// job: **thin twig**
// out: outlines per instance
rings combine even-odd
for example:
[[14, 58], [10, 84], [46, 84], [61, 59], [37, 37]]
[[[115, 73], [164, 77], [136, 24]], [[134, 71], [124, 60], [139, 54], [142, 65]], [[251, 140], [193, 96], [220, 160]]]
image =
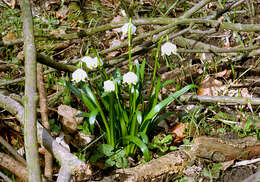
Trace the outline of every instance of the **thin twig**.
[[[37, 64], [37, 86], [39, 94], [39, 100], [40, 110], [42, 121], [43, 126], [49, 131], [50, 130], [50, 126], [48, 118], [48, 109], [47, 100], [45, 92], [44, 84], [43, 79], [43, 69], [41, 64]], [[45, 164], [44, 175], [50, 180], [52, 180], [53, 170], [52, 168], [53, 164], [53, 158], [51, 153], [45, 149]]]

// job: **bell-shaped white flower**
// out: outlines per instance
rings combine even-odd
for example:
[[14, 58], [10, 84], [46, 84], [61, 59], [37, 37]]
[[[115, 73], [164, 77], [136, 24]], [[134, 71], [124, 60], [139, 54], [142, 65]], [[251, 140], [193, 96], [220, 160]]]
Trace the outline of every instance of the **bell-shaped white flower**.
[[103, 64], [103, 62], [101, 58], [98, 59], [98, 57], [94, 57], [96, 58], [93, 58], [95, 62], [97, 62], [98, 67], [99, 66], [102, 66]]
[[88, 79], [87, 73], [83, 70], [82, 69], [78, 69], [72, 73], [72, 81], [75, 81], [77, 83], [81, 81], [85, 81], [85, 79]]
[[128, 85], [132, 84], [136, 85], [136, 84], [138, 80], [138, 78], [136, 74], [132, 72], [129, 72], [123, 75], [123, 83], [128, 83]]
[[114, 81], [108, 80], [104, 82], [104, 89], [106, 92], [110, 92], [115, 91], [115, 83], [113, 82]]
[[175, 45], [170, 42], [167, 42], [161, 46], [161, 55], [163, 56], [165, 55], [170, 56], [172, 54], [177, 54], [177, 49], [176, 45]]
[[128, 32], [128, 26], [130, 30], [131, 31], [131, 35], [133, 35], [134, 34], [136, 30], [136, 26], [135, 26], [131, 23], [125, 23], [121, 29], [122, 33], [122, 36], [127, 36]]
[[86, 56], [82, 58], [81, 61], [85, 63], [86, 63], [87, 68], [91, 69], [95, 69], [98, 65], [98, 58], [93, 58], [89, 56]]
[[81, 58], [81, 61], [85, 63], [90, 62], [91, 62], [93, 58], [89, 56], [85, 56]]

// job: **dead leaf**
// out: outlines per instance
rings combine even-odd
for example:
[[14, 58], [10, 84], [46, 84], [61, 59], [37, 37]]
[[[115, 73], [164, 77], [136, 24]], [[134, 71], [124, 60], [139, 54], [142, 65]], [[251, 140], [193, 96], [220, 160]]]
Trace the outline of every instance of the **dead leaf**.
[[215, 78], [228, 78], [232, 72], [231, 70], [225, 70], [220, 72], [219, 72], [215, 74]]
[[3, 42], [4, 41], [8, 41], [17, 39], [17, 37], [15, 33], [8, 33], [6, 36], [2, 37]]
[[11, 0], [11, 9], [14, 9], [16, 4], [16, 0]]
[[170, 129], [170, 133], [171, 133], [173, 137], [173, 141], [174, 141], [173, 143], [178, 145], [179, 144], [182, 142], [185, 136], [184, 133], [185, 129], [185, 125], [182, 123], [180, 123], [172, 129]]
[[23, 60], [24, 58], [24, 53], [25, 52], [21, 51], [17, 54], [16, 58], [19, 60]]
[[81, 111], [75, 109], [69, 106], [65, 105], [60, 105], [58, 108], [58, 114], [62, 116], [63, 117], [61, 123], [62, 121], [63, 126], [69, 131], [67, 132], [74, 133], [77, 129], [78, 125], [82, 123], [83, 121], [83, 117], [77, 117], [75, 116], [81, 113]]
[[223, 90], [224, 90], [225, 86], [223, 86], [222, 82], [218, 80], [213, 77], [208, 76], [205, 80], [200, 83], [200, 86], [197, 92], [197, 93], [200, 97], [202, 95], [215, 96], [219, 95], [219, 92]]
[[81, 132], [78, 132], [72, 139], [70, 142], [71, 144], [77, 148], [80, 148], [85, 147], [96, 138], [95, 137], [94, 135], [87, 135]]

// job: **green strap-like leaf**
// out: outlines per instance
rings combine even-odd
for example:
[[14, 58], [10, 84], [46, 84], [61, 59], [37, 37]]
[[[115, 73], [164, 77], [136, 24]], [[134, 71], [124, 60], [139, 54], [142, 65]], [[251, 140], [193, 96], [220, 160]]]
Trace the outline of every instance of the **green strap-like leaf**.
[[137, 145], [141, 150], [144, 156], [146, 161], [149, 161], [150, 160], [150, 156], [148, 148], [144, 142], [136, 136], [127, 136], [123, 137], [123, 141], [124, 140], [127, 142], [131, 142]]
[[146, 144], [148, 144], [149, 140], [147, 135], [144, 133], [143, 132], [139, 132], [138, 134], [138, 136], [139, 134], [142, 139], [142, 141]]
[[84, 84], [82, 88], [83, 91], [88, 95], [92, 102], [96, 104], [97, 106], [98, 102], [96, 96], [95, 96], [90, 88], [85, 84]]
[[142, 122], [142, 112], [138, 110], [136, 113], [137, 120], [140, 125]]
[[164, 108], [177, 98], [185, 93], [189, 90], [198, 86], [194, 85], [188, 85], [181, 89], [182, 90], [177, 91], [171, 95], [167, 98], [162, 101], [152, 108], [151, 110], [144, 119], [144, 120], [140, 128], [141, 130], [139, 131], [144, 131], [142, 132], [146, 133], [148, 127], [151, 122], [152, 119]]
[[167, 113], [160, 115], [161, 116], [157, 118], [153, 121], [151, 126], [149, 126], [148, 130], [150, 131], [154, 129], [152, 128], [154, 128], [163, 120], [167, 118], [171, 115], [175, 113], [173, 112], [167, 112]]
[[94, 109], [96, 110], [91, 111], [89, 118], [90, 129], [93, 134], [94, 129], [94, 125], [96, 120], [96, 117], [98, 113], [98, 109]]
[[68, 88], [78, 97], [83, 101], [83, 102], [91, 111], [95, 109], [96, 108], [93, 104], [85, 95], [80, 92], [80, 90], [75, 87], [70, 83], [66, 81], [65, 83]]

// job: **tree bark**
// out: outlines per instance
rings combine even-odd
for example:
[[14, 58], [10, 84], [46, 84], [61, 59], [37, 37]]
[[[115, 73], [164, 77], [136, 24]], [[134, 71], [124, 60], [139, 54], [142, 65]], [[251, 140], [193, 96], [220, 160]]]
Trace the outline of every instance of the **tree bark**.
[[33, 24], [31, 8], [29, 0], [20, 0], [20, 3], [22, 11], [23, 27], [23, 31], [25, 62], [25, 89], [24, 106], [25, 104], [24, 111], [24, 135], [26, 154], [27, 165], [28, 171], [29, 181], [34, 181], [41, 182], [41, 174], [39, 160], [36, 123], [37, 119], [37, 113], [36, 109], [37, 103], [36, 80], [36, 51], [34, 37]]

